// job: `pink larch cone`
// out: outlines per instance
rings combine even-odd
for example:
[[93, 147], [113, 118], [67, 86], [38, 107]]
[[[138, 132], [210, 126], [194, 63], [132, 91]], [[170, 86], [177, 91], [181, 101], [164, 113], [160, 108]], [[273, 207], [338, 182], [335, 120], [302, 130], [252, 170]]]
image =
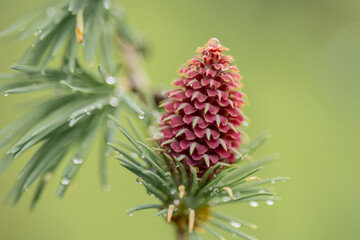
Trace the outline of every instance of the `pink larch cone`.
[[241, 133], [236, 129], [240, 126], [244, 119], [241, 109], [243, 105], [243, 95], [240, 91], [241, 85], [240, 81], [241, 77], [237, 68], [232, 65], [233, 58], [229, 55], [224, 55], [222, 51], [229, 50], [222, 46], [217, 38], [211, 38], [204, 47], [199, 47], [197, 51], [198, 54], [191, 58], [180, 70], [180, 78], [175, 80], [174, 85], [178, 88], [167, 92], [167, 98], [162, 104], [167, 112], [162, 115], [160, 129], [163, 134], [163, 138], [160, 141], [161, 146], [169, 151], [171, 156], [176, 157], [184, 163], [188, 165], [195, 166], [202, 172], [215, 164], [219, 161], [226, 163], [230, 163], [234, 162], [237, 151], [241, 143]]

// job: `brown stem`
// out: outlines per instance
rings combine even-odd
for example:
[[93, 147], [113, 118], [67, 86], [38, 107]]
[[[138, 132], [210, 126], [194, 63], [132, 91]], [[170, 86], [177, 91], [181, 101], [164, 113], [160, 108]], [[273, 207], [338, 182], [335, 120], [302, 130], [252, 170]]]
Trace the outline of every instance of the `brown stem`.
[[182, 228], [178, 227], [176, 230], [176, 240], [188, 240], [187, 233], [186, 235], [186, 230]]
[[139, 49], [120, 38], [117, 38], [118, 44], [122, 47], [124, 60], [125, 60], [124, 64], [127, 71], [127, 75], [128, 85], [131, 90], [137, 93], [145, 100], [146, 92], [149, 91], [150, 81], [146, 71], [144, 67], [144, 62], [143, 57]]

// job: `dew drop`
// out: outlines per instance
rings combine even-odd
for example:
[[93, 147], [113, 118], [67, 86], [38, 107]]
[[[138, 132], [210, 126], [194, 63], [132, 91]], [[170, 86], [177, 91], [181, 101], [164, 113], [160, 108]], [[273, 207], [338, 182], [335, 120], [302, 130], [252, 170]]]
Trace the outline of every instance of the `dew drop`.
[[177, 191], [175, 190], [177, 189], [172, 189], [171, 192], [172, 195], [175, 195]]
[[174, 204], [177, 205], [179, 205], [180, 201], [178, 200], [174, 200]]
[[241, 226], [241, 224], [237, 222], [231, 221], [230, 224], [231, 225], [236, 228], [240, 228]]
[[108, 9], [106, 10], [110, 9], [110, 0], [105, 0], [103, 3], [105, 9]]
[[109, 102], [111, 106], [115, 107], [118, 106], [119, 102], [119, 100], [115, 97], [111, 97]]
[[274, 204], [274, 201], [270, 200], [268, 200], [267, 199], [266, 204], [270, 206]]
[[98, 104], [96, 105], [97, 109], [102, 109], [103, 105], [102, 107], [102, 104]]
[[133, 216], [133, 213], [128, 213], [128, 216]]
[[45, 75], [46, 73], [45, 69], [44, 71], [43, 69], [41, 72], [41, 75]]
[[72, 119], [71, 121], [70, 119], [69, 126], [72, 127], [75, 125], [76, 121], [77, 120]]
[[61, 182], [61, 184], [66, 185], [68, 185], [71, 181], [72, 180], [68, 177], [64, 177]]
[[29, 189], [28, 188], [24, 188], [24, 191], [28, 191]]
[[110, 76], [109, 76], [107, 77], [106, 78], [106, 83], [110, 85], [111, 85], [115, 84], [116, 80], [114, 77]]
[[8, 93], [4, 93], [4, 95], [6, 98], [9, 94]]
[[249, 202], [250, 206], [255, 207], [259, 206], [259, 203], [254, 201], [251, 201]]
[[132, 152], [131, 155], [135, 158], [139, 157], [138, 156], [138, 154], [134, 152]]
[[79, 165], [83, 163], [83, 159], [75, 158], [74, 157], [73, 162], [74, 164]]
[[141, 184], [142, 184], [142, 180], [143, 181], [141, 177], [139, 177], [136, 179], [136, 183]]
[[147, 194], [151, 196], [151, 197], [155, 196], [152, 192], [148, 191], [147, 190]]
[[103, 190], [107, 192], [109, 192], [111, 190], [111, 186], [108, 184], [107, 184], [103, 186]]
[[40, 29], [36, 31], [34, 35], [35, 36], [37, 36], [42, 33], [42, 30]]
[[232, 198], [236, 200], [241, 198], [241, 194], [242, 193], [238, 192], [234, 194], [234, 198]]
[[272, 179], [274, 180], [271, 180], [271, 183], [274, 184], [276, 183], [276, 180]]
[[231, 200], [231, 198], [227, 196], [223, 196], [225, 197], [222, 197], [222, 201], [225, 202], [227, 202]]
[[88, 114], [86, 115], [91, 115], [91, 112], [86, 109], [85, 111], [84, 109], [84, 113]]
[[54, 16], [56, 13], [56, 9], [54, 7], [50, 7], [46, 10], [46, 14], [50, 17]]
[[142, 119], [140, 120], [144, 119], [145, 115], [144, 117], [144, 114], [140, 114], [139, 116], [138, 114], [139, 119]]

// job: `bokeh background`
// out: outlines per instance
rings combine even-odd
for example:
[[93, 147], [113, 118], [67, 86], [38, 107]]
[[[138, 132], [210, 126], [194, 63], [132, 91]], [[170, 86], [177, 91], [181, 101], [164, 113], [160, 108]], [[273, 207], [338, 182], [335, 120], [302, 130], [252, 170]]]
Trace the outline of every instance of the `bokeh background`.
[[[360, 221], [360, 160], [359, 156], [360, 130], [360, 0], [187, 0], [177, 1], [153, 0], [121, 0], [122, 4], [133, 26], [143, 33], [151, 47], [146, 63], [148, 72], [155, 86], [168, 88], [171, 81], [176, 78], [177, 68], [194, 54], [196, 47], [202, 45], [211, 37], [218, 37], [224, 46], [229, 47], [244, 78], [244, 90], [249, 97], [251, 105], [244, 110], [253, 122], [246, 131], [252, 136], [269, 129], [273, 137], [256, 156], [279, 152], [281, 158], [265, 168], [262, 176], [288, 176], [292, 179], [287, 183], [276, 184], [277, 193], [283, 199], [272, 206], [261, 204], [255, 209], [246, 204], [224, 207], [223, 211], [258, 224], [259, 230], [244, 230], [248, 233], [267, 240], [360, 239], [358, 228]], [[26, 194], [18, 206], [0, 205], [0, 240], [26, 240], [131, 239], [164, 240], [173, 239], [173, 229], [160, 218], [154, 218], [151, 211], [138, 213], [129, 218], [125, 213], [126, 208], [152, 200], [135, 181], [135, 177], [120, 167], [115, 160], [109, 162], [109, 173], [112, 190], [106, 193], [100, 189], [97, 168], [96, 150], [93, 150], [91, 159], [84, 165], [71, 189], [63, 200], [56, 199], [55, 192], [60, 176], [59, 171], [34, 212], [30, 212], [29, 207], [33, 188]], [[46, 0], [0, 0], [0, 29], [4, 28], [30, 10], [42, 5]], [[4, 127], [26, 111], [26, 102], [37, 95], [0, 96], [0, 128]], [[30, 42], [14, 42], [10, 37], [0, 39], [0, 72], [9, 72], [9, 66], [19, 58]], [[30, 154], [18, 159], [6, 173], [0, 176], [0, 201], [5, 198]], [[209, 235], [204, 239], [212, 239]]]

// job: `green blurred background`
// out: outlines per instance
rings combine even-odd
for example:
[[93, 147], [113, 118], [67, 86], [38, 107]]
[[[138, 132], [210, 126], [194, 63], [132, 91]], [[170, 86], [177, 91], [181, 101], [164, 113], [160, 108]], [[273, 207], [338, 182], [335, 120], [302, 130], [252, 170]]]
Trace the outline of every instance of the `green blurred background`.
[[[192, 56], [196, 47], [202, 45], [211, 37], [218, 37], [224, 46], [229, 47], [244, 78], [244, 90], [249, 97], [251, 105], [244, 110], [253, 122], [247, 130], [251, 137], [264, 130], [269, 130], [273, 137], [256, 156], [279, 152], [281, 159], [266, 167], [261, 176], [288, 176], [292, 179], [287, 183], [276, 184], [277, 193], [283, 199], [272, 206], [261, 204], [255, 209], [246, 204], [226, 207], [222, 210], [258, 224], [260, 229], [245, 231], [262, 239], [272, 240], [337, 239], [360, 239], [360, 234], [357, 228], [360, 221], [360, 208], [358, 202], [360, 195], [360, 160], [358, 151], [360, 130], [360, 80], [360, 0], [190, 0], [176, 1], [154, 0], [150, 1], [124, 0], [120, 3], [125, 9], [133, 26], [142, 32], [149, 42], [152, 49], [147, 59], [147, 70], [155, 86], [169, 88], [179, 66]], [[115, 160], [109, 162], [109, 173], [112, 190], [106, 193], [100, 189], [95, 149], [92, 159], [84, 165], [71, 189], [63, 200], [56, 199], [55, 192], [60, 176], [59, 171], [34, 212], [30, 212], [29, 207], [33, 188], [26, 194], [18, 206], [0, 205], [0, 240], [115, 239], [173, 239], [173, 229], [160, 218], [154, 218], [151, 211], [138, 213], [129, 218], [124, 211], [132, 206], [153, 201], [135, 181], [135, 177], [119, 166]], [[0, 0], [0, 29], [4, 28], [30, 10], [42, 5], [46, 0]], [[0, 97], [0, 128], [4, 127], [25, 112], [24, 102], [37, 96], [31, 95]], [[17, 61], [30, 42], [15, 42], [9, 37], [0, 40], [0, 72], [7, 72], [11, 64]], [[19, 159], [6, 173], [0, 176], [0, 201], [5, 198], [30, 154]], [[209, 235], [204, 239], [212, 239]]]

